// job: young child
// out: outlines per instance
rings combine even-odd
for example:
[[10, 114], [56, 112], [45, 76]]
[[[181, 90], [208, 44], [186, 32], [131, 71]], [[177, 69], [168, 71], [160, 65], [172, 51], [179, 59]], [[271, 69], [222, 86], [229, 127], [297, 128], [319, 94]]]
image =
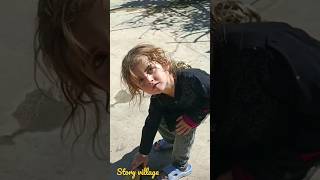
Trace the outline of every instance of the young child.
[[172, 164], [164, 168], [160, 178], [174, 180], [189, 175], [192, 170], [192, 166], [188, 163], [190, 151], [194, 140], [196, 128], [205, 118], [209, 112], [209, 105], [210, 81], [209, 74], [199, 69], [194, 69], [189, 67], [185, 64], [172, 61], [166, 56], [163, 50], [152, 45], [146, 44], [136, 46], [130, 50], [123, 60], [121, 73], [123, 82], [127, 85], [130, 92], [133, 98], [140, 97], [140, 101], [143, 93], [151, 94], [149, 112], [142, 130], [142, 136], [138, 155], [134, 158], [131, 168], [135, 169], [141, 165], [146, 166], [148, 161], [148, 155], [151, 150], [154, 138], [158, 130], [163, 139], [157, 142], [153, 146], [154, 150], [159, 151], [173, 147], [172, 156], [173, 160]]
[[107, 2], [104, 0], [39, 0], [38, 5], [36, 34], [34, 39], [35, 45], [35, 65], [58, 84], [71, 107], [71, 112], [64, 126], [68, 123], [77, 123], [81, 127], [80, 132], [75, 131], [79, 137], [86, 123], [84, 117], [84, 122], [76, 122], [80, 119], [74, 117], [78, 109], [85, 111], [84, 105], [92, 103], [96, 110], [96, 127], [94, 136], [96, 136], [101, 122], [98, 111], [98, 102], [102, 101], [96, 98], [95, 88], [99, 88], [107, 93], [109, 92], [109, 39], [108, 35], [109, 17]]

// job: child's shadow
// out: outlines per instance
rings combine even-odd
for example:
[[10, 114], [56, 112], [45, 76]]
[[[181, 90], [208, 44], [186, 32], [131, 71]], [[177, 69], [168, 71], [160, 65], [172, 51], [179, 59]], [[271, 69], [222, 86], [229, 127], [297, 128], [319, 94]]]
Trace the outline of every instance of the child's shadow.
[[[159, 152], [156, 152], [152, 150], [149, 155], [149, 159], [148, 166], [150, 169], [150, 171], [161, 171], [162, 168], [171, 163], [171, 158], [172, 150], [168, 150]], [[138, 152], [139, 147], [136, 147], [130, 152], [126, 154], [118, 161], [114, 163], [111, 163], [111, 171], [110, 175], [111, 175], [110, 179], [117, 180], [128, 179], [132, 179], [128, 176], [118, 176], [117, 173], [117, 169], [120, 168], [125, 168], [130, 171], [130, 166], [132, 161], [134, 157]], [[152, 179], [151, 176], [141, 176], [140, 179], [145, 180]]]

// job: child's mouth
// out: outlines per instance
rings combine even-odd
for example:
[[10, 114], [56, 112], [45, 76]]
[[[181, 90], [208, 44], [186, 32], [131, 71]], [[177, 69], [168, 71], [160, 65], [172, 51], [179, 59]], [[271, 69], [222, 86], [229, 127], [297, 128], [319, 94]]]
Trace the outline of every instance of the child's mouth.
[[156, 87], [159, 83], [159, 82], [153, 85], [153, 89], [157, 88]]

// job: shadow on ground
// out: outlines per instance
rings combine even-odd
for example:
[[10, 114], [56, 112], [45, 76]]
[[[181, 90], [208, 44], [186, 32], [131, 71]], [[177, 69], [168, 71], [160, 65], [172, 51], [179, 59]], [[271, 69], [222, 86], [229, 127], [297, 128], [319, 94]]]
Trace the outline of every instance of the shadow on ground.
[[[150, 169], [150, 171], [160, 171], [162, 168], [171, 163], [171, 155], [172, 151], [171, 150], [160, 152], [156, 152], [152, 150], [149, 155], [149, 161], [148, 166]], [[136, 153], [138, 153], [139, 147], [136, 147], [130, 152], [126, 154], [118, 161], [114, 163], [111, 163], [111, 168], [110, 179], [116, 180], [125, 179], [131, 179], [127, 176], [118, 176], [117, 173], [117, 168], [123, 168], [130, 169], [130, 164], [132, 161]], [[151, 176], [142, 176], [141, 179], [145, 180], [150, 179], [151, 179]]]
[[173, 1], [165, 0], [152, 0], [144, 1], [132, 0], [134, 1], [127, 2], [114, 9], [111, 9], [111, 13], [121, 10], [125, 10], [129, 11], [131, 10], [144, 9], [143, 13], [135, 16], [130, 19], [120, 23], [114, 27], [113, 27], [111, 31], [116, 31], [121, 30], [128, 29], [128, 27], [123, 28], [121, 25], [129, 25], [129, 28], [137, 28], [145, 26], [150, 26], [149, 30], [160, 30], [164, 28], [168, 28], [174, 31], [172, 33], [182, 40], [191, 35], [193, 39], [193, 43], [200, 41], [205, 36], [209, 34], [210, 20], [210, 15], [209, 0], [171, 0]]
[[0, 145], [14, 145], [14, 139], [18, 136], [22, 135], [27, 132], [48, 132], [61, 127], [63, 123], [67, 116], [68, 112], [67, 104], [62, 102], [57, 101], [49, 97], [50, 95], [45, 94], [42, 90], [36, 89], [31, 92], [26, 94], [24, 101], [19, 104], [15, 111], [11, 115], [18, 121], [19, 128], [10, 134], [6, 135], [0, 136]]

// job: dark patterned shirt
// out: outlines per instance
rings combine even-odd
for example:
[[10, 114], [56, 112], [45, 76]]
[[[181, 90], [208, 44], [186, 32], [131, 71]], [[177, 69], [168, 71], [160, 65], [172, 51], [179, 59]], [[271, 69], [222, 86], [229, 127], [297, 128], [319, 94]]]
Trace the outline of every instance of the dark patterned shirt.
[[216, 26], [211, 44], [213, 51], [213, 69], [214, 83], [212, 107], [215, 111], [212, 123], [215, 127], [211, 141], [213, 145], [212, 150], [214, 167], [212, 172], [214, 178], [238, 166], [249, 172], [258, 180], [289, 180], [301, 179], [314, 162], [320, 162], [320, 156], [314, 156], [309, 162], [305, 162], [301, 157], [307, 154], [312, 154], [320, 152], [320, 144], [316, 142], [320, 137], [320, 110], [320, 43], [301, 30], [290, 26], [284, 23], [270, 23], [229, 24]]
[[193, 124], [199, 125], [209, 112], [210, 107], [210, 76], [206, 72], [199, 69], [187, 69], [181, 70], [176, 73], [175, 84], [175, 91], [174, 98], [164, 94], [153, 95], [150, 100], [149, 113], [146, 119], [145, 124], [142, 131], [142, 135], [140, 147], [140, 153], [145, 154], [149, 154], [152, 146], [153, 141], [157, 131], [161, 120], [164, 119], [170, 131], [174, 131], [176, 124], [176, 120], [179, 116], [183, 116], [192, 121]]

